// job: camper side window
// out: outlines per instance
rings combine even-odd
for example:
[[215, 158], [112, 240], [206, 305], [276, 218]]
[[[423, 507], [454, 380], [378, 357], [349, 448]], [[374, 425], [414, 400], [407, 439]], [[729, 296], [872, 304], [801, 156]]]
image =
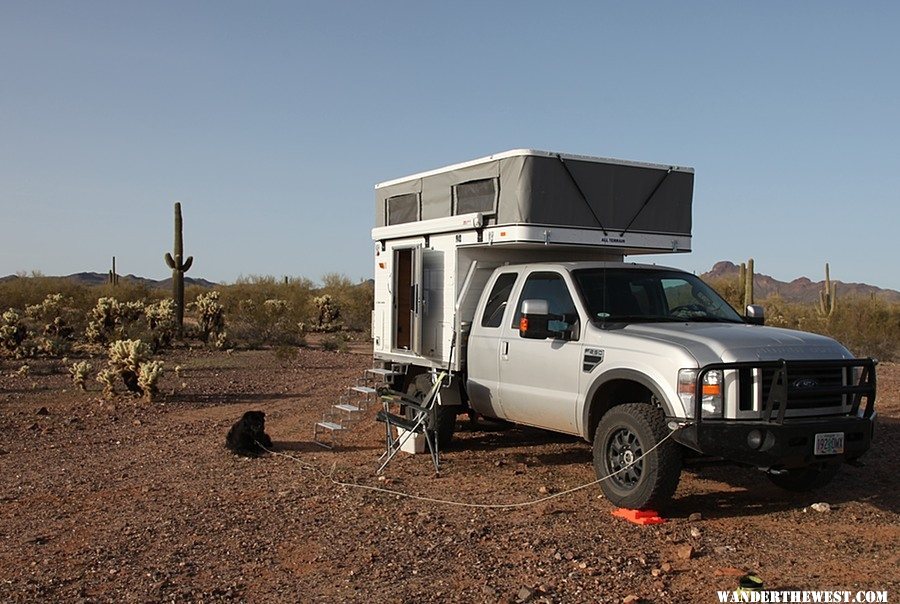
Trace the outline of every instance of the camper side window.
[[419, 221], [419, 196], [418, 192], [390, 197], [386, 201], [386, 225], [393, 225]]
[[496, 328], [501, 326], [504, 313], [507, 306], [509, 298], [517, 277], [517, 273], [504, 273], [499, 276], [494, 284], [487, 301], [481, 322], [482, 327]]
[[458, 184], [453, 187], [454, 214], [458, 215], [479, 212], [485, 214], [492, 214], [496, 212], [496, 204], [498, 192], [498, 183], [496, 178], [490, 178]]

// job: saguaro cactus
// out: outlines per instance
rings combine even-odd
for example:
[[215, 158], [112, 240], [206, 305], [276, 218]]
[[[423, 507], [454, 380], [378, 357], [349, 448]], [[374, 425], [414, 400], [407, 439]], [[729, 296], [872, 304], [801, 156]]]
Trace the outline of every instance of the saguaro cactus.
[[744, 297], [744, 309], [745, 307], [754, 303], [754, 261], [752, 258], [748, 260], [745, 268], [743, 264], [741, 266], [741, 276], [743, 281]]
[[118, 275], [116, 271], [116, 259], [114, 255], [112, 258], [112, 267], [109, 273], [108, 279], [108, 283], [113, 286], [118, 285]]
[[830, 268], [828, 262], [825, 265], [825, 276], [824, 289], [820, 293], [820, 297], [818, 310], [821, 315], [829, 318], [834, 312], [836, 303], [836, 285], [830, 281]]
[[184, 275], [191, 267], [193, 260], [192, 255], [183, 260], [183, 244], [181, 202], [175, 202], [174, 207], [175, 222], [174, 233], [174, 255], [166, 252], [165, 261], [172, 270], [173, 282], [173, 299], [175, 306], [177, 333], [179, 338], [183, 338], [184, 296]]

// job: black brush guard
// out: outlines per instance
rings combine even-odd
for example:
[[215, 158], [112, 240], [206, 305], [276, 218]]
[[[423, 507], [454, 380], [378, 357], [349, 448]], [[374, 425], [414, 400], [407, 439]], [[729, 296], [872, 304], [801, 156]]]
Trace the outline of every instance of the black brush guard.
[[[786, 468], [801, 467], [838, 459], [855, 460], [870, 448], [874, 428], [876, 384], [875, 359], [837, 360], [759, 361], [709, 364], [698, 370], [694, 399], [694, 422], [678, 432], [675, 438], [683, 444], [704, 454], [764, 468]], [[711, 371], [749, 370], [758, 369], [762, 376], [767, 368], [773, 372], [766, 399], [762, 403], [759, 419], [739, 420], [702, 417], [702, 388], [704, 377]], [[807, 401], [816, 397], [848, 397], [852, 404], [848, 413], [841, 404], [840, 414], [802, 417], [785, 417], [793, 401], [800, 395]], [[826, 385], [795, 384], [790, 376], [804, 376], [804, 370], [840, 370], [844, 375], [853, 376], [855, 368], [862, 368], [856, 384]], [[844, 452], [838, 455], [816, 456], [813, 449], [816, 433], [844, 433]]]

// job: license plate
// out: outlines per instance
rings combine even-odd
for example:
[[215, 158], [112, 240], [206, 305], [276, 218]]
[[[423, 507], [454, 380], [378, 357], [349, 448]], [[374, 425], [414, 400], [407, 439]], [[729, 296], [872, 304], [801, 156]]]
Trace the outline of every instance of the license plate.
[[844, 432], [836, 432], [834, 433], [820, 433], [815, 435], [814, 450], [814, 455], [832, 455], [844, 453]]

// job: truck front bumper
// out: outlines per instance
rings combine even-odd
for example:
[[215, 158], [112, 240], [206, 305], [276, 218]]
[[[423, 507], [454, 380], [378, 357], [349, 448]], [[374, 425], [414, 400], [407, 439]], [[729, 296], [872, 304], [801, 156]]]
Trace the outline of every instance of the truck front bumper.
[[[876, 382], [874, 359], [866, 359], [789, 361], [785, 360], [710, 364], [698, 370], [694, 404], [693, 422], [675, 433], [676, 440], [701, 453], [763, 468], [788, 469], [839, 459], [854, 460], [870, 449], [874, 430]], [[765, 369], [773, 371], [766, 398], [761, 402], [760, 420], [732, 420], [704, 417], [701, 405], [703, 377], [710, 371], [761, 371]], [[787, 412], [821, 397], [839, 396], [850, 403], [849, 414], [808, 417], [790, 417]], [[844, 433], [843, 453], [831, 455], [815, 455], [816, 434]], [[839, 385], [820, 384], [818, 379], [804, 377], [824, 369], [840, 371], [842, 375], [859, 371], [858, 381]]]
[[[786, 420], [779, 424], [761, 421], [705, 420], [699, 426], [693, 423], [678, 431], [674, 438], [683, 444], [704, 454], [762, 468], [789, 468], [802, 467], [838, 459], [851, 460], [858, 458], [870, 448], [874, 431], [874, 414], [869, 417], [848, 416]], [[844, 433], [844, 450], [842, 454], [817, 456], [813, 453], [816, 433]]]

